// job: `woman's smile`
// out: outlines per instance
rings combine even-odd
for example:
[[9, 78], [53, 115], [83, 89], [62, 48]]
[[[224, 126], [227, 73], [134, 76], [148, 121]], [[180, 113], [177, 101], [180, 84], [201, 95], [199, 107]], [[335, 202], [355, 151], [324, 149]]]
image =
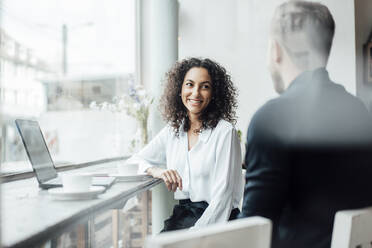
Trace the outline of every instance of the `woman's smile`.
[[200, 105], [203, 101], [199, 99], [188, 99], [188, 102], [192, 105], [196, 106]]

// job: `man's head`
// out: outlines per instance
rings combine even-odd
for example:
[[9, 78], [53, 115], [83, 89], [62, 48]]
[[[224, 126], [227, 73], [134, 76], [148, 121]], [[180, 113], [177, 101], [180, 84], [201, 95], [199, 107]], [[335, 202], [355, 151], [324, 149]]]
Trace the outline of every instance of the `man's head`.
[[332, 16], [327, 7], [319, 3], [303, 1], [288, 1], [277, 7], [271, 22], [270, 41], [268, 63], [271, 74], [274, 81], [275, 88], [278, 93], [283, 92], [296, 75], [304, 71], [326, 66], [330, 52], [335, 28], [335, 24]]

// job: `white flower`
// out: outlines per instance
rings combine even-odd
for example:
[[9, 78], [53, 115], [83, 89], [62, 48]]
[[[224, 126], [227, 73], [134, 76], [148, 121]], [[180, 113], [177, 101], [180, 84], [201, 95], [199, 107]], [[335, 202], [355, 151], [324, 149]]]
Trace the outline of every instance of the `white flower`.
[[142, 90], [143, 89], [142, 85], [138, 84], [133, 88], [136, 90]]
[[143, 105], [146, 107], [149, 106], [149, 105], [151, 101], [150, 99], [146, 97], [143, 101]]
[[138, 96], [146, 96], [146, 91], [142, 89], [140, 90], [138, 90], [137, 93]]
[[107, 110], [108, 108], [108, 103], [107, 102], [103, 102], [101, 105], [101, 110]]
[[118, 109], [123, 110], [125, 108], [126, 104], [124, 100], [122, 99], [116, 104], [118, 105]]
[[92, 109], [98, 109], [97, 103], [94, 101], [92, 102], [91, 102], [89, 107]]
[[139, 110], [140, 108], [140, 104], [136, 103], [135, 104], [134, 102], [133, 107], [135, 110]]
[[117, 112], [118, 110], [117, 106], [116, 106], [113, 104], [109, 104], [108, 106], [108, 110], [112, 112]]

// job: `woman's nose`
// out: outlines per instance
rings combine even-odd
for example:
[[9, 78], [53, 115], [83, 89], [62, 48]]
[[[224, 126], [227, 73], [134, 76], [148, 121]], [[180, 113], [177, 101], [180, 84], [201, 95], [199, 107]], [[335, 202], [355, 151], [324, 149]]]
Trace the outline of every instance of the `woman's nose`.
[[192, 91], [192, 95], [194, 96], [198, 96], [199, 94], [199, 87], [194, 87]]

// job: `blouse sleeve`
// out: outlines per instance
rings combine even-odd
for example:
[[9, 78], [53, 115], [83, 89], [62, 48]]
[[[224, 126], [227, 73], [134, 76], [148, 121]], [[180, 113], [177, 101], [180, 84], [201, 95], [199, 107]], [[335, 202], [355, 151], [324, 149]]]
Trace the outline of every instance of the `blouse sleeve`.
[[145, 173], [148, 168], [155, 166], [160, 167], [166, 165], [166, 146], [169, 132], [168, 127], [164, 127], [142, 150], [135, 154], [126, 161], [130, 163], [134, 162], [139, 164], [138, 173]]
[[221, 138], [217, 145], [216, 156], [216, 166], [212, 176], [211, 195], [212, 197], [208, 206], [202, 216], [195, 224], [194, 228], [198, 228], [212, 223], [223, 222], [227, 221], [229, 219], [233, 205], [233, 199], [236, 188], [235, 184], [242, 181], [241, 170], [242, 161], [240, 143], [235, 129], [231, 128], [228, 132], [223, 133]]

